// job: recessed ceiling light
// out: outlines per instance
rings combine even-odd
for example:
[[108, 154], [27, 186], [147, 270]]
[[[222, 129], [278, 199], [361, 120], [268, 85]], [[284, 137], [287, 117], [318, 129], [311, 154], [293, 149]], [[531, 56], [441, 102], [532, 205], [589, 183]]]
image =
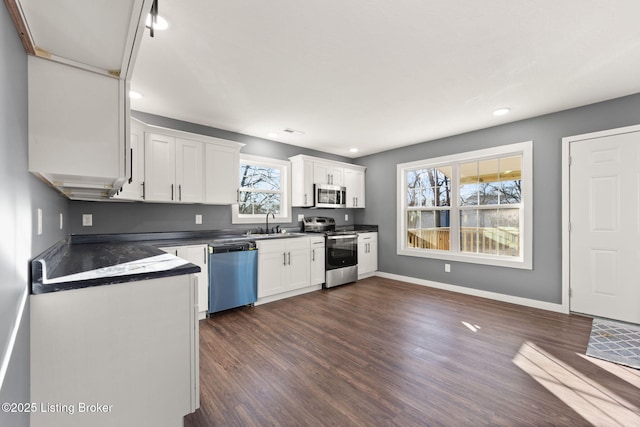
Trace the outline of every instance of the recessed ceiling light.
[[274, 132], [271, 132], [267, 134], [268, 137], [273, 138], [278, 138], [279, 134]]
[[136, 91], [130, 90], [129, 93], [129, 98], [132, 99], [140, 99], [144, 96], [142, 94]]
[[493, 113], [493, 115], [498, 116], [500, 116], [508, 114], [510, 112], [510, 108], [505, 107], [505, 108], [496, 109]]
[[349, 150], [351, 153], [355, 153], [359, 151], [358, 148], [351, 148]]
[[[156, 22], [154, 26], [154, 30], [159, 31], [166, 30], [168, 27], [168, 23], [164, 18], [157, 14], [156, 18]], [[148, 15], [145, 24], [148, 27], [152, 26], [151, 25], [151, 15]]]

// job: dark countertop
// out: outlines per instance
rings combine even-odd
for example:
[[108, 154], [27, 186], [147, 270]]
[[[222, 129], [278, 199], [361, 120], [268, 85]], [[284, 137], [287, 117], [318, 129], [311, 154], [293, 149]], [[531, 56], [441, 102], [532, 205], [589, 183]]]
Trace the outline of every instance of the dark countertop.
[[[31, 261], [31, 294], [41, 294], [97, 286], [189, 274], [200, 272], [200, 267], [163, 251], [159, 247], [204, 244], [210, 244], [227, 239], [259, 240], [265, 237], [244, 234], [239, 230], [215, 230], [211, 231], [167, 232], [118, 234], [86, 235], [71, 235], [66, 239], [60, 241]], [[344, 230], [365, 232], [378, 231], [378, 226], [351, 225], [338, 228]], [[285, 237], [304, 236], [301, 232], [280, 236]]]

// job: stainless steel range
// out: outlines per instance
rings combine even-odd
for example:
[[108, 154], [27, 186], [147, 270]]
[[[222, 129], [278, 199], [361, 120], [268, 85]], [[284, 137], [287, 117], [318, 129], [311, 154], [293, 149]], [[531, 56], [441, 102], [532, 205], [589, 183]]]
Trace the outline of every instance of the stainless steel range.
[[347, 283], [356, 281], [358, 276], [357, 263], [357, 234], [353, 231], [336, 231], [335, 220], [329, 217], [305, 217], [303, 223], [303, 231], [308, 232], [323, 233], [325, 236], [325, 249], [326, 253], [325, 260], [325, 283], [324, 287], [328, 288]]

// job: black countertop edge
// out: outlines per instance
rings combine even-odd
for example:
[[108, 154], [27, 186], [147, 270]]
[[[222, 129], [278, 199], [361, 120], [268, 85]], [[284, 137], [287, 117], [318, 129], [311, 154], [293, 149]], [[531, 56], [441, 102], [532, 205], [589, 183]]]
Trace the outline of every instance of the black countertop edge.
[[31, 294], [35, 295], [93, 287], [153, 279], [159, 278], [163, 278], [200, 272], [200, 267], [193, 264], [188, 263], [178, 267], [168, 270], [147, 273], [118, 276], [90, 279], [79, 281], [67, 282], [51, 284], [45, 284], [40, 281], [33, 281], [31, 285]]
[[193, 231], [171, 232], [124, 233], [114, 234], [92, 234], [86, 235], [70, 234], [70, 243], [75, 244], [108, 243], [111, 242], [141, 242], [164, 241], [212, 240], [219, 239], [226, 237], [239, 237], [245, 234], [247, 230], [212, 230], [208, 231]]
[[378, 232], [378, 225], [352, 224], [354, 225], [346, 225], [336, 226], [336, 231], [344, 231], [367, 232]]

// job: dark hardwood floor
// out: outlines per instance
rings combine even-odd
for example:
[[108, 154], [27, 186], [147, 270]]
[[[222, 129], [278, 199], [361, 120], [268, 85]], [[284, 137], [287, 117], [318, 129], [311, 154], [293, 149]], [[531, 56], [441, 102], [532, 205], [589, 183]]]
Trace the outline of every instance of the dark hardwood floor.
[[372, 426], [451, 426], [468, 425], [521, 426], [640, 425], [640, 371], [613, 366], [611, 371], [584, 357], [591, 326], [591, 318], [549, 312], [375, 277], [351, 284], [251, 308], [242, 308], [216, 314], [200, 323], [201, 408], [185, 418], [185, 426], [345, 426], [349, 425]]

